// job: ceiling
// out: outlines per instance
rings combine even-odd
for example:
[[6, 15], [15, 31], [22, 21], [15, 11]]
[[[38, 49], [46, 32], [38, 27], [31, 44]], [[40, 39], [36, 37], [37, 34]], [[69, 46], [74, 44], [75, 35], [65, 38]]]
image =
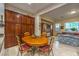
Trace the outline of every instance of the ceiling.
[[6, 5], [10, 5], [23, 10], [29, 12], [33, 14], [35, 14], [46, 8], [47, 8], [53, 5], [57, 5], [54, 3], [30, 3], [32, 4], [26, 3], [9, 3]]
[[[74, 17], [78, 17], [79, 15], [79, 4], [75, 3], [71, 3], [64, 5], [51, 11], [44, 14], [42, 16], [48, 17], [52, 19], [55, 19], [60, 20]], [[14, 6], [15, 7], [23, 10], [29, 12], [33, 14], [36, 14], [40, 12], [46, 10], [44, 9], [49, 9], [49, 7], [53, 6], [54, 7], [59, 4], [62, 4], [60, 3], [30, 3], [32, 4], [26, 3], [9, 3], [6, 5]], [[76, 11], [76, 13], [72, 14], [71, 15], [71, 11]]]
[[[42, 15], [43, 16], [47, 16], [53, 19], [61, 20], [64, 19], [75, 17], [79, 17], [79, 4], [75, 3], [77, 4], [71, 3], [69, 4], [67, 4], [61, 7], [51, 11]], [[71, 15], [71, 11], [76, 11], [76, 13], [72, 14]]]

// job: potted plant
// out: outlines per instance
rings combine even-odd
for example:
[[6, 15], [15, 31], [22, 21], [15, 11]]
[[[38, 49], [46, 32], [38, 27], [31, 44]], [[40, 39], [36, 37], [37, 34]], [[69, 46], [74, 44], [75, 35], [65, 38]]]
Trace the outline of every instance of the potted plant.
[[77, 29], [75, 28], [71, 28], [72, 31], [77, 31]]

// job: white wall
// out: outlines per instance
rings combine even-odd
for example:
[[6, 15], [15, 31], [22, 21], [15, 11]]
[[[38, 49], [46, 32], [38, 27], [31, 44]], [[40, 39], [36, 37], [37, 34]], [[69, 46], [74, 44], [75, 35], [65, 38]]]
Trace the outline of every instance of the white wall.
[[[0, 27], [0, 34], [3, 34], [3, 36], [0, 36], [0, 46], [1, 48], [1, 44], [2, 46], [1, 50], [0, 55], [4, 55], [4, 25], [3, 27], [1, 26]], [[2, 15], [3, 15], [3, 19], [1, 19], [1, 16], [0, 18], [0, 22], [2, 20], [4, 21], [4, 4], [0, 3], [0, 9], [1, 13], [0, 11], [0, 16]], [[4, 24], [4, 22], [2, 23]], [[1, 25], [1, 23], [0, 24]]]

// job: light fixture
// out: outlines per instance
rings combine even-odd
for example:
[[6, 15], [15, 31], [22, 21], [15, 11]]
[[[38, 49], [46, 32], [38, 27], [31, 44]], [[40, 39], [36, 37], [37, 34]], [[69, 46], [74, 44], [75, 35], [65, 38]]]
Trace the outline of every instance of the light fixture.
[[18, 14], [15, 16], [18, 18], [21, 16]]
[[70, 14], [75, 14], [77, 12], [75, 11], [71, 11]]
[[33, 3], [28, 3], [30, 5]]

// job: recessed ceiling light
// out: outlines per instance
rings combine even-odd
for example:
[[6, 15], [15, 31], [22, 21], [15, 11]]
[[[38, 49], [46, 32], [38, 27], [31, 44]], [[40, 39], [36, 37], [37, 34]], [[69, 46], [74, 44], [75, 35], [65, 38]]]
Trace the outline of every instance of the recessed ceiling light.
[[33, 3], [28, 3], [30, 5]]
[[75, 14], [77, 12], [75, 11], [71, 11], [70, 14]]

